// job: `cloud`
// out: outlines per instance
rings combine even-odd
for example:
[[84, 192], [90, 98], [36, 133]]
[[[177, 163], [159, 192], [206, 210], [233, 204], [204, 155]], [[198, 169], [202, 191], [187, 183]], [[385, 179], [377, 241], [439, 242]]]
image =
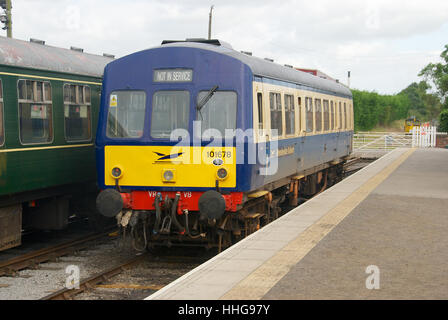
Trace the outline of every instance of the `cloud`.
[[[395, 91], [415, 80], [406, 70], [415, 70], [415, 66], [423, 66], [433, 59], [432, 52], [440, 47], [440, 53], [444, 46], [437, 41], [430, 47], [416, 44], [413, 52], [403, 45], [407, 40], [420, 36], [430, 39], [433, 34], [440, 34], [441, 28], [448, 23], [448, 2], [432, 0], [420, 1], [414, 0], [402, 1], [370, 0], [366, 1], [350, 0], [302, 0], [267, 1], [253, 0], [244, 1], [238, 0], [181, 0], [176, 1], [156, 0], [149, 1], [141, 0], [128, 1], [108, 0], [52, 0], [16, 0], [13, 9], [13, 36], [27, 40], [32, 37], [46, 40], [48, 44], [67, 48], [71, 46], [82, 47], [87, 52], [99, 54], [106, 52], [120, 56], [159, 45], [163, 39], [181, 39], [207, 36], [210, 5], [214, 4], [212, 30], [212, 36], [230, 42], [236, 50], [251, 51], [256, 56], [273, 58], [276, 62], [297, 66], [321, 68], [325, 72], [342, 80], [350, 68], [354, 76], [353, 85], [370, 90]], [[394, 79], [388, 85], [384, 79]]]

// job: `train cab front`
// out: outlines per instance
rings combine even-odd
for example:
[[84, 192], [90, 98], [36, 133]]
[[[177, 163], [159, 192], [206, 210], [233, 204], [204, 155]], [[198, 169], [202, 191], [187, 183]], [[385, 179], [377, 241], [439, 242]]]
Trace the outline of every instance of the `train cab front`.
[[[241, 79], [250, 76], [237, 60], [216, 53], [192, 48], [174, 47], [162, 48], [148, 50], [119, 59], [108, 65], [105, 70], [101, 109], [96, 143], [97, 151], [98, 182], [102, 190], [97, 199], [97, 208], [104, 216], [115, 217], [122, 228], [129, 228], [138, 248], [142, 248], [147, 244], [164, 242], [169, 245], [176, 240], [212, 243], [226, 223], [228, 214], [237, 211], [243, 200], [237, 184], [236, 148], [233, 139], [226, 141], [226, 129], [234, 130], [242, 125], [242, 97], [246, 95]], [[201, 61], [209, 61], [205, 65]]]
[[[106, 146], [104, 172], [106, 188], [97, 196], [97, 207], [101, 214], [108, 217], [116, 216], [119, 226], [130, 229], [134, 237], [138, 237], [142, 243], [148, 243], [164, 241], [168, 244], [172, 242], [173, 234], [177, 240], [183, 237], [183, 241], [194, 240], [194, 242], [213, 242], [209, 231], [223, 222], [226, 215], [237, 211], [242, 201], [242, 193], [228, 191], [236, 188], [236, 164], [234, 160], [235, 148], [189, 147], [181, 147], [180, 150], [172, 151], [178, 147], [158, 146]], [[194, 163], [194, 153], [205, 157], [200, 162]], [[228, 157], [225, 162], [222, 157]]]

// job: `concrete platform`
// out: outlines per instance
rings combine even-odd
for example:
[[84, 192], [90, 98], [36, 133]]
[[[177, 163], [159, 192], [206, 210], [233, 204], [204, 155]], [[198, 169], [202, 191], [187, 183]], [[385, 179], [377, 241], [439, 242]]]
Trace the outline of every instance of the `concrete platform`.
[[[396, 149], [376, 161], [213, 258], [152, 295], [148, 299], [368, 299], [448, 299], [448, 163], [448, 149]], [[372, 283], [379, 289], [368, 289]]]

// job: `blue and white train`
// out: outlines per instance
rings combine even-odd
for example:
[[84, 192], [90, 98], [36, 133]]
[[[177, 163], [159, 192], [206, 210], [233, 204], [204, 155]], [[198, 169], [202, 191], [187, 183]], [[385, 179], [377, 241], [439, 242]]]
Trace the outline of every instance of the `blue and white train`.
[[137, 249], [160, 244], [198, 244], [223, 248], [254, 231], [277, 217], [283, 204], [296, 205], [303, 198], [312, 196], [338, 180], [344, 163], [352, 151], [353, 119], [353, 104], [351, 91], [344, 85], [237, 51], [223, 41], [194, 39], [183, 41], [164, 41], [161, 46], [135, 53], [109, 63], [105, 69], [96, 142], [98, 182], [102, 190], [97, 199], [97, 207], [104, 216], [116, 216], [120, 225], [129, 229]]

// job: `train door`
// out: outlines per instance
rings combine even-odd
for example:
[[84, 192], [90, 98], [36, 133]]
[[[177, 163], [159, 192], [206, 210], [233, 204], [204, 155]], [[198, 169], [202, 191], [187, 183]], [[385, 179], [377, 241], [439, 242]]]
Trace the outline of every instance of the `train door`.
[[[270, 130], [268, 130], [269, 124], [267, 123], [266, 110], [266, 95], [262, 83], [256, 82], [258, 83], [254, 83], [253, 114], [253, 122], [254, 136], [256, 137], [257, 151], [257, 163], [262, 166], [266, 166], [268, 163], [270, 152]], [[263, 157], [263, 159], [259, 158]]]

